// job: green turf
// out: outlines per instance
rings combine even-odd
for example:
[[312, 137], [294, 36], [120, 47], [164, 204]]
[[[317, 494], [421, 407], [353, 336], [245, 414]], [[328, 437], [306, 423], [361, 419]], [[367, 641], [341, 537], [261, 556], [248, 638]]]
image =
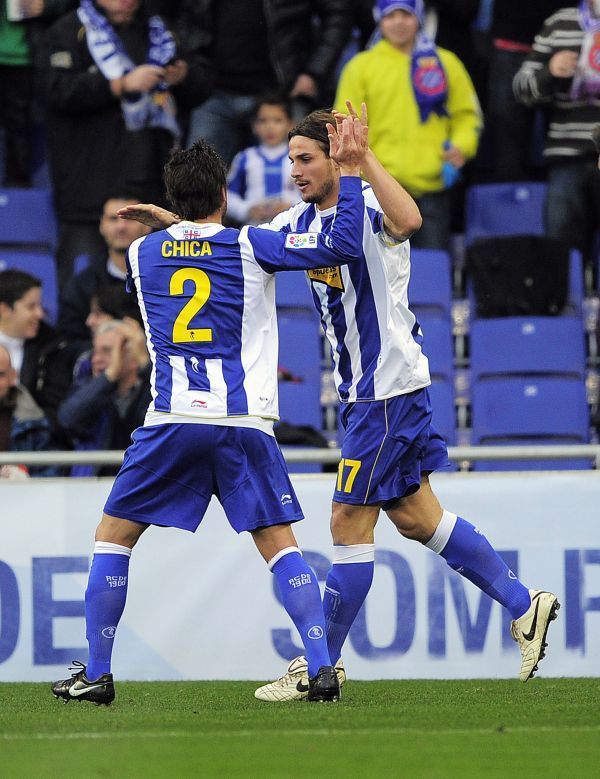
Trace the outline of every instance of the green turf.
[[120, 683], [117, 689], [117, 701], [109, 708], [78, 702], [63, 704], [50, 696], [48, 684], [0, 684], [0, 777], [214, 777], [436, 777], [485, 777], [536, 777], [581, 779], [600, 776], [600, 679], [535, 679], [525, 685], [513, 680], [353, 682], [347, 684], [340, 704], [268, 704], [253, 699], [253, 682]]

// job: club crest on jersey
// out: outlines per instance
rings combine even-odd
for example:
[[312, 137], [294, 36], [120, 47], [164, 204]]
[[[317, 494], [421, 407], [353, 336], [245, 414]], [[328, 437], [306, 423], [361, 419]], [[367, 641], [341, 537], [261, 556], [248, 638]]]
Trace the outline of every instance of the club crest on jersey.
[[318, 238], [316, 233], [291, 233], [286, 236], [285, 244], [286, 248], [307, 249], [317, 248], [318, 244]]
[[326, 268], [315, 269], [307, 271], [309, 278], [313, 281], [324, 284], [332, 288], [344, 290], [344, 286], [340, 267], [330, 267]]

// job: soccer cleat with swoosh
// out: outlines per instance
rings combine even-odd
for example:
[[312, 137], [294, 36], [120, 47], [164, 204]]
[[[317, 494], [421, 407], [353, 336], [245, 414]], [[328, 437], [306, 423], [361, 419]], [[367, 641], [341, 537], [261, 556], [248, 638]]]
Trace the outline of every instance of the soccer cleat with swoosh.
[[[305, 656], [300, 656], [291, 661], [285, 674], [277, 680], [258, 688], [255, 692], [256, 699], [272, 702], [280, 702], [309, 699], [309, 691], [308, 666]], [[335, 668], [340, 688], [346, 680], [346, 675], [343, 663], [340, 658]]]
[[66, 704], [71, 700], [86, 701], [102, 705], [110, 705], [115, 697], [115, 692], [112, 674], [104, 674], [96, 680], [88, 680], [86, 676], [86, 665], [75, 659], [69, 670], [75, 670], [70, 679], [60, 680], [53, 683], [51, 688], [55, 698], [62, 698]]
[[528, 610], [522, 616], [511, 623], [511, 635], [518, 644], [521, 652], [521, 659], [520, 680], [524, 682], [533, 677], [538, 668], [539, 662], [544, 658], [547, 645], [546, 639], [549, 623], [556, 619], [560, 605], [556, 596], [550, 592], [535, 590], [529, 590], [531, 598], [531, 604]]

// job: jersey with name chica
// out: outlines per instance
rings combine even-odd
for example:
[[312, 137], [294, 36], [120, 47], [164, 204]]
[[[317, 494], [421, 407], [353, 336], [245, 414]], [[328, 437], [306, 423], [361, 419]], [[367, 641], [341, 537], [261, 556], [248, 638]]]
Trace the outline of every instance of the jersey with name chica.
[[181, 417], [211, 419], [253, 416], [273, 420], [278, 418], [277, 385], [278, 346], [273, 273], [279, 270], [304, 270], [326, 265], [355, 261], [361, 256], [362, 232], [356, 225], [356, 216], [361, 206], [361, 187], [358, 177], [343, 177], [343, 201], [330, 234], [275, 232], [270, 229], [247, 227], [238, 230], [220, 225], [184, 222], [134, 241], [128, 252], [128, 288], [136, 292], [144, 324], [152, 366], [151, 379], [152, 400], [146, 424], [153, 424], [152, 412], [173, 416], [171, 421], [181, 421]]
[[[407, 292], [410, 274], [410, 247], [408, 241], [395, 242], [386, 234], [383, 222], [383, 211], [369, 184], [363, 184], [363, 236], [360, 262], [344, 266], [337, 265], [307, 272], [315, 305], [321, 317], [323, 329], [331, 347], [334, 379], [341, 402], [381, 400], [414, 391], [430, 384], [428, 361], [421, 350], [422, 333], [415, 316], [409, 309]], [[335, 218], [336, 207], [320, 211], [315, 204], [302, 203], [277, 216], [270, 224], [271, 229], [329, 233]]]

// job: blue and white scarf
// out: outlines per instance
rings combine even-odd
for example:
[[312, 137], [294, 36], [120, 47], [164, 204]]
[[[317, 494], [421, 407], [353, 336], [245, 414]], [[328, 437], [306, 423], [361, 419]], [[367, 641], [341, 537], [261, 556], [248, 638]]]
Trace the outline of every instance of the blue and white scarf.
[[[448, 89], [447, 77], [436, 48], [435, 42], [423, 32], [425, 13], [423, 0], [377, 0], [374, 10], [375, 19], [379, 22], [386, 14], [398, 9], [406, 11], [414, 15], [418, 19], [419, 27], [411, 56], [411, 78], [415, 100], [419, 110], [421, 122], [424, 123], [433, 112], [442, 117], [448, 115], [447, 107]], [[379, 25], [376, 32], [371, 39], [370, 46], [382, 39]]]
[[584, 38], [576, 70], [570, 90], [570, 97], [574, 100], [596, 99], [600, 94], [600, 17], [591, 11], [587, 0], [581, 0], [579, 7], [579, 22], [584, 32]]
[[[86, 41], [91, 55], [100, 71], [108, 81], [121, 78], [136, 67], [127, 54], [117, 33], [104, 15], [98, 11], [91, 0], [81, 0], [77, 13], [86, 31]], [[162, 128], [170, 131], [176, 140], [180, 138], [181, 132], [176, 116], [176, 104], [167, 84], [161, 81], [154, 89], [133, 98], [124, 95], [121, 101], [123, 116], [127, 130], [136, 131], [146, 128]], [[176, 48], [173, 36], [159, 16], [152, 16], [149, 20], [149, 46], [146, 63], [163, 67], [169, 63], [176, 55]]]

